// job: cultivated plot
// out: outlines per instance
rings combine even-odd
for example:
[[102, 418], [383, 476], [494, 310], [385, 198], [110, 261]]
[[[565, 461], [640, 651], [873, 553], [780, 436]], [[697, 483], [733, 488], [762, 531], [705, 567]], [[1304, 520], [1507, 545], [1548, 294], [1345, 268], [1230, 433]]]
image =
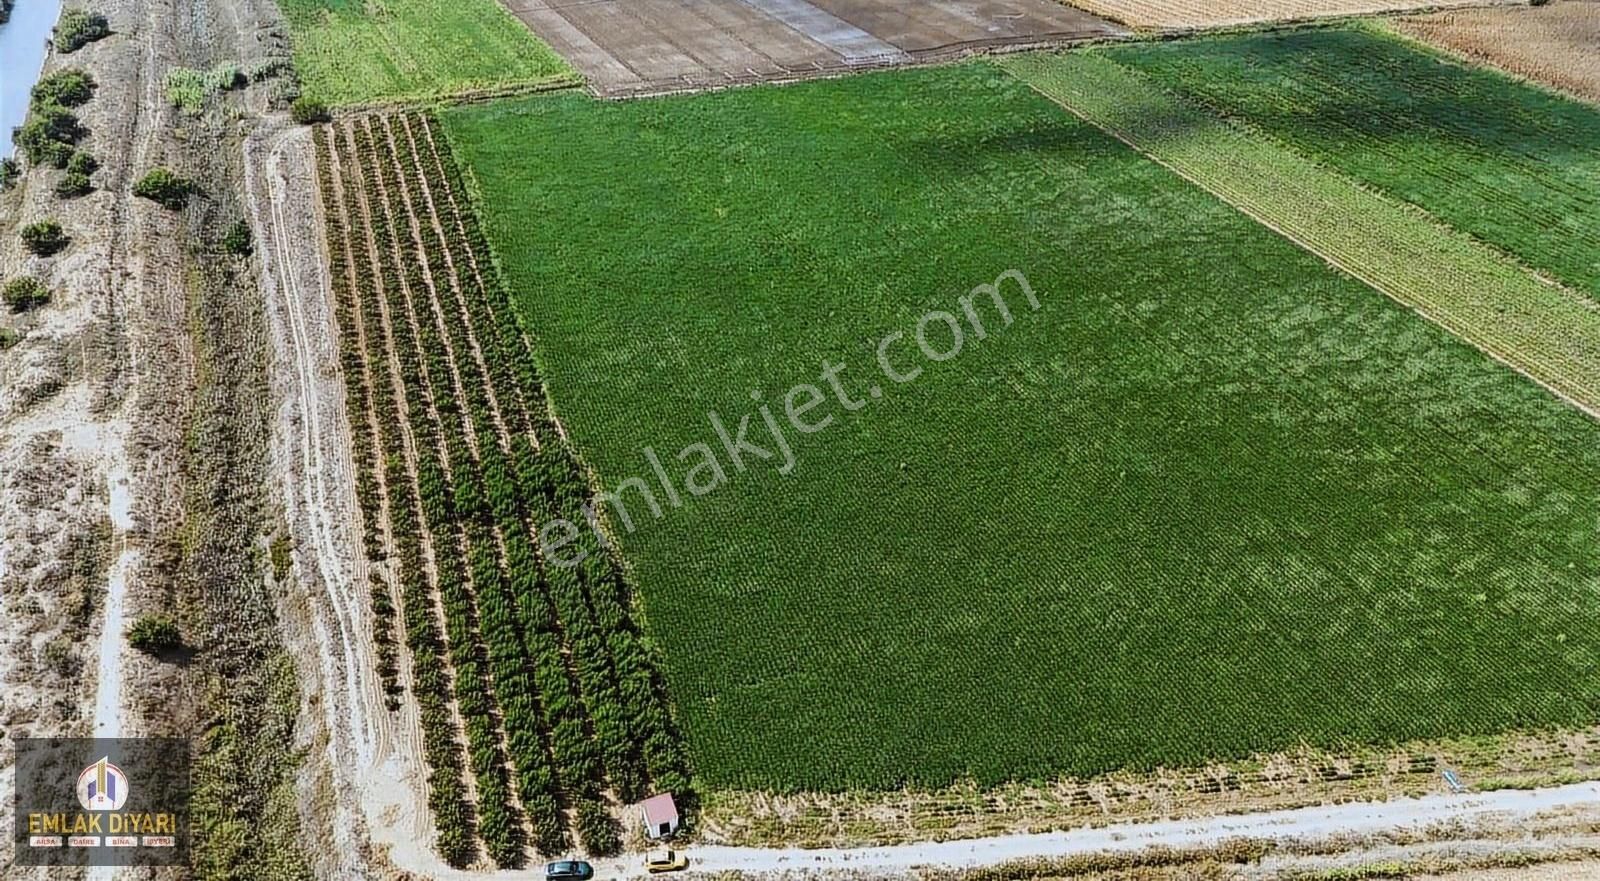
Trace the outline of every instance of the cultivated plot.
[[584, 567], [547, 566], [537, 550], [539, 527], [561, 516], [579, 520], [588, 485], [552, 424], [526, 341], [505, 301], [455, 167], [431, 118], [413, 114], [357, 117], [316, 131], [344, 369], [381, 676], [393, 702], [414, 698], [420, 711], [429, 803], [439, 833], [438, 850], [454, 866], [472, 864], [485, 854], [502, 868], [522, 866], [533, 852], [559, 854], [576, 838], [590, 854], [615, 851], [620, 833], [610, 812], [617, 797], [631, 802], [656, 789], [683, 791], [687, 769], [616, 559], [593, 552]]
[[1407, 202], [1600, 300], [1600, 200], [1595, 197], [1600, 171], [1600, 109], [1520, 82], [1495, 71], [1468, 67], [1366, 26], [1116, 47], [1107, 56], [1144, 73], [1155, 82], [1244, 125], [1267, 134], [1317, 162]]
[[571, 68], [493, 0], [284, 0], [282, 8], [293, 35], [295, 64], [308, 96], [335, 105], [429, 98], [470, 91], [578, 81]]
[[[1600, 426], [1533, 384], [1063, 110], [988, 63], [613, 105], [564, 96], [448, 111], [445, 129], [476, 177], [488, 226], [566, 431], [629, 514], [610, 513], [647, 607], [701, 782], [713, 786], [831, 789], [1016, 779], [1190, 763], [1295, 745], [1376, 742], [1592, 720], [1600, 617], [1594, 486], [1600, 477]], [[981, 337], [956, 298], [1014, 268], [1032, 283], [1039, 309], [1008, 285], [1011, 323], [980, 297]], [[736, 463], [716, 421], [766, 450]], [[803, 383], [804, 422], [817, 432], [788, 428], [786, 392]], [[793, 466], [760, 410], [783, 429]]]
[[1396, 11], [1484, 5], [1485, 0], [1071, 0], [1073, 5], [1137, 28], [1181, 29], [1223, 27], [1279, 21], [1295, 21]]
[[1048, 0], [933, 0], [916, 4], [914, 11], [891, 0], [600, 0], [578, 3], [554, 0], [503, 0], [506, 6], [582, 71], [596, 91], [609, 95], [674, 91], [798, 77], [944, 57], [995, 45], [1057, 43], [1119, 33], [1123, 30], [1088, 13]]
[[1594, 101], [1600, 101], [1600, 0], [1560, 0], [1534, 8], [1503, 8], [1459, 10], [1401, 19], [1393, 24], [1400, 31], [1473, 58]]

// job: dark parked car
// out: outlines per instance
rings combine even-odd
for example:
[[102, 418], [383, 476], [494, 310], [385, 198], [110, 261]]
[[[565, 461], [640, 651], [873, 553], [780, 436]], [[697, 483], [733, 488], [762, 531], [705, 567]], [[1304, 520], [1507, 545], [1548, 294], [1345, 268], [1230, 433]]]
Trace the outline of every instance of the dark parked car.
[[594, 877], [593, 865], [585, 861], [567, 860], [548, 863], [546, 867], [546, 881], [588, 881]]

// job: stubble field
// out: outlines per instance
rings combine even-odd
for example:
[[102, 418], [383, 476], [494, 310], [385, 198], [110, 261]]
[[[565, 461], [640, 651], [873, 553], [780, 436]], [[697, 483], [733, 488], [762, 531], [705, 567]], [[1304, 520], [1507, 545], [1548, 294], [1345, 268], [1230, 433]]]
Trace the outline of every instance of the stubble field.
[[[447, 111], [443, 125], [474, 181], [488, 233], [561, 421], [601, 484], [625, 494], [636, 529], [620, 536], [703, 785], [798, 790], [997, 781], [1202, 762], [1299, 744], [1336, 745], [1575, 723], [1592, 718], [1600, 566], [1594, 558], [1600, 428], [1576, 410], [1069, 114], [992, 65], [980, 64], [614, 105], [563, 95]], [[722, 456], [708, 413], [737, 422], [799, 383], [818, 384], [823, 362], [846, 365], [812, 418], [834, 417], [825, 431], [789, 434], [795, 467], [758, 460], [699, 497], [685, 492], [696, 442]], [[1015, 321], [942, 362], [920, 362], [910, 333], [921, 316], [1014, 268], [1027, 276], [1041, 301], [1036, 313], [1014, 298]], [[648, 446], [684, 498], [654, 518], [632, 478], [656, 488]], [[875, 360], [878, 340], [904, 331], [893, 358], [926, 370], [904, 386], [884, 381]]]

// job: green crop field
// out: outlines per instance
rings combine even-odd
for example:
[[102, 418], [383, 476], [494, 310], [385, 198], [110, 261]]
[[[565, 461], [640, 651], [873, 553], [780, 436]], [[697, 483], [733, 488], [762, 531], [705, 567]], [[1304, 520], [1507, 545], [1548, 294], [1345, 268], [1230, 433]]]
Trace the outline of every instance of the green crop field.
[[426, 98], [472, 90], [577, 80], [577, 76], [561, 58], [493, 0], [286, 0], [281, 4], [291, 29], [295, 63], [308, 95], [333, 105]]
[[[1600, 424], [1065, 111], [996, 67], [975, 64], [618, 104], [559, 95], [447, 110], [443, 125], [474, 179], [487, 230], [526, 327], [536, 335], [542, 379], [571, 438], [606, 487], [624, 490], [636, 530], [613, 517], [703, 785], [831, 789], [1014, 779], [1199, 762], [1306, 743], [1332, 745], [1589, 722], [1600, 707], [1600, 554]], [[1012, 288], [1013, 325], [985, 311], [988, 334], [941, 363], [920, 356], [911, 332], [930, 309], [963, 315], [956, 298], [1014, 268], [1038, 293], [1037, 312]], [[781, 474], [778, 456], [735, 469], [707, 416], [714, 410], [730, 427], [765, 404], [782, 420], [785, 391], [802, 382], [821, 386], [810, 435], [788, 430], [795, 465]], [[898, 331], [897, 368], [925, 371], [904, 385], [888, 381], [876, 363], [877, 342]], [[658, 458], [681, 503], [668, 503], [645, 448]], [[656, 488], [663, 516], [653, 518], [633, 477]], [[818, 379], [826, 360], [852, 408]], [[954, 334], [939, 320], [927, 338], [944, 350]], [[756, 414], [751, 442], [776, 447]]]
[[1422, 208], [1454, 226], [1514, 254], [1531, 265], [1600, 300], [1600, 113], [1593, 107], [1520, 82], [1492, 70], [1468, 67], [1366, 26], [1122, 46], [1106, 53], [1118, 62], [1139, 69], [1162, 84], [1268, 134], [1324, 164]]

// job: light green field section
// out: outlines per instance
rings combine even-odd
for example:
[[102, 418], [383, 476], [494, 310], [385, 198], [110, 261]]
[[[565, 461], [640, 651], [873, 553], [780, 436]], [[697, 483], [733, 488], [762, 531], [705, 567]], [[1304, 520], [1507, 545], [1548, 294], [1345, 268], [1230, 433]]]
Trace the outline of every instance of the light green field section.
[[578, 75], [553, 51], [493, 0], [285, 0], [280, 5], [291, 27], [295, 61], [307, 95], [335, 106], [426, 98], [465, 92], [580, 81]]
[[1592, 413], [1600, 411], [1600, 310], [1577, 293], [1548, 282], [1482, 244], [1412, 208], [1364, 188], [1264, 136], [1249, 133], [1168, 92], [1146, 76], [1094, 52], [1011, 57], [1001, 64], [1044, 94], [1350, 274], [1408, 306]]

